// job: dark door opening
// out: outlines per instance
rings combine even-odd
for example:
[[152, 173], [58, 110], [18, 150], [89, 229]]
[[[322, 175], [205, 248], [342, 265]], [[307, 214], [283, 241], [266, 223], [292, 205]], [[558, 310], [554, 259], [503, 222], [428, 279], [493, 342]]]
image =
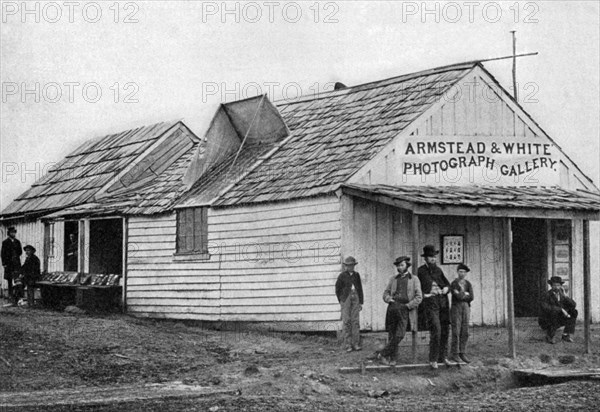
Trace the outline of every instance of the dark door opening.
[[79, 238], [78, 221], [65, 221], [64, 243], [63, 247], [64, 253], [64, 270], [69, 271], [78, 272], [78, 258]]
[[89, 250], [89, 273], [116, 274], [122, 274], [123, 240], [123, 224], [121, 219], [99, 219], [90, 221]]
[[545, 283], [547, 276], [547, 241], [546, 222], [542, 219], [525, 219], [518, 218], [513, 220], [512, 227], [513, 283], [515, 317], [537, 317], [539, 313], [539, 300], [541, 293], [547, 289]]

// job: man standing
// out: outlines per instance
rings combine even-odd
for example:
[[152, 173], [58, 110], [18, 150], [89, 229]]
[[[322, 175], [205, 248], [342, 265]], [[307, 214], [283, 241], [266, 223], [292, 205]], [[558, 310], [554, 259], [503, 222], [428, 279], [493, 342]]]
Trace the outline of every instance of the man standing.
[[76, 272], [78, 268], [78, 243], [76, 234], [70, 232], [69, 237], [69, 244], [66, 250], [65, 271], [72, 271]]
[[36, 284], [40, 279], [40, 259], [35, 255], [36, 249], [30, 245], [26, 245], [24, 248], [26, 255], [25, 261], [21, 270], [23, 277], [23, 281], [27, 289], [27, 295], [28, 307], [33, 307], [34, 303], [34, 289]]
[[21, 266], [20, 257], [22, 253], [22, 249], [20, 241], [16, 237], [17, 229], [11, 226], [7, 229], [8, 237], [2, 243], [0, 254], [4, 272], [4, 278], [8, 284], [8, 292], [10, 299], [12, 299], [15, 306], [17, 302], [15, 301], [13, 289], [13, 278], [20, 272]]
[[354, 271], [355, 266], [358, 262], [351, 256], [348, 256], [343, 263], [345, 270], [339, 274], [335, 287], [337, 298], [341, 306], [342, 328], [342, 332], [347, 353], [353, 350], [362, 350], [359, 344], [360, 336], [359, 312], [361, 311], [364, 300], [361, 281], [359, 273]]
[[417, 331], [417, 311], [416, 309], [422, 300], [421, 286], [419, 279], [411, 274], [407, 269], [411, 266], [410, 257], [402, 256], [397, 258], [394, 262], [398, 273], [391, 277], [383, 295], [383, 299], [388, 305], [385, 322], [388, 333], [388, 344], [378, 356], [384, 364], [395, 365], [397, 360], [398, 346], [404, 336], [408, 326], [411, 331]]
[[451, 360], [455, 362], [463, 361], [468, 364], [470, 361], [466, 355], [466, 348], [469, 335], [470, 309], [470, 305], [474, 298], [472, 284], [466, 279], [467, 273], [471, 270], [468, 266], [462, 263], [457, 266], [458, 277], [453, 281], [450, 286], [452, 298], [451, 316], [452, 322], [452, 327]]
[[436, 251], [434, 245], [425, 245], [421, 256], [425, 258], [425, 264], [418, 268], [418, 277], [420, 281], [423, 295], [423, 314], [426, 319], [430, 333], [429, 356], [429, 362], [432, 369], [438, 369], [438, 363], [445, 363], [448, 367], [450, 363], [447, 358], [447, 348], [449, 333], [449, 326], [450, 322], [448, 296], [447, 295], [449, 291], [449, 283], [443, 272], [437, 265], [437, 255], [440, 251]]
[[539, 324], [546, 332], [546, 341], [552, 345], [554, 342], [554, 335], [557, 329], [564, 326], [562, 340], [566, 342], [573, 342], [571, 335], [575, 330], [575, 326], [578, 313], [576, 309], [576, 302], [567, 296], [565, 294], [563, 287], [564, 282], [560, 276], [553, 276], [548, 282], [551, 286], [551, 290], [547, 291], [542, 297], [541, 302], [541, 313], [539, 319]]

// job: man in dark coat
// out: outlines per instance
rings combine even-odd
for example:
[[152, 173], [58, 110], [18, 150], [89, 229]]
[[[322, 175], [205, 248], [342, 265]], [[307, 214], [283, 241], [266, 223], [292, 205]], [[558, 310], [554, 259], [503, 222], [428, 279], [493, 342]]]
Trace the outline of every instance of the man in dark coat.
[[17, 301], [14, 301], [13, 278], [20, 273], [21, 265], [20, 257], [22, 253], [22, 249], [20, 241], [16, 237], [17, 231], [15, 227], [9, 227], [7, 232], [8, 236], [2, 243], [0, 254], [4, 272], [4, 278], [8, 284], [8, 293], [15, 306]]
[[450, 319], [449, 309], [448, 294], [450, 285], [442, 270], [437, 265], [437, 255], [440, 251], [436, 251], [434, 245], [425, 245], [422, 256], [425, 260], [425, 264], [418, 268], [418, 277], [420, 281], [423, 295], [423, 300], [419, 308], [423, 308], [423, 315], [426, 319], [430, 333], [429, 356], [429, 362], [432, 369], [438, 369], [438, 363], [445, 363], [448, 367], [450, 364], [447, 355]]
[[541, 300], [541, 311], [539, 319], [539, 324], [546, 332], [546, 341], [552, 345], [554, 342], [554, 335], [557, 329], [564, 326], [562, 340], [566, 342], [573, 342], [571, 335], [574, 333], [576, 321], [578, 314], [576, 307], [576, 302], [567, 296], [565, 294], [563, 287], [564, 282], [560, 276], [554, 276], [547, 282], [551, 285], [551, 289], [544, 294]]
[[70, 232], [69, 237], [69, 243], [66, 250], [65, 271], [72, 271], [76, 272], [78, 268], [78, 243], [76, 234]]
[[362, 309], [364, 299], [361, 279], [359, 273], [354, 271], [354, 267], [358, 263], [352, 256], [348, 256], [343, 262], [345, 270], [339, 274], [335, 287], [336, 295], [341, 306], [342, 332], [347, 353], [353, 350], [361, 350], [360, 344], [360, 334], [359, 313]]
[[24, 284], [27, 288], [27, 296], [28, 306], [31, 307], [34, 305], [34, 291], [36, 283], [39, 281], [41, 275], [39, 258], [35, 255], [36, 249], [30, 245], [26, 245], [24, 249], [26, 253], [26, 258], [21, 270]]
[[470, 309], [470, 305], [474, 298], [472, 284], [465, 278], [470, 269], [467, 265], [460, 263], [457, 267], [457, 271], [458, 277], [451, 283], [450, 288], [452, 297], [451, 318], [452, 327], [451, 360], [456, 362], [463, 361], [468, 364], [470, 361], [466, 354], [466, 348], [469, 335]]

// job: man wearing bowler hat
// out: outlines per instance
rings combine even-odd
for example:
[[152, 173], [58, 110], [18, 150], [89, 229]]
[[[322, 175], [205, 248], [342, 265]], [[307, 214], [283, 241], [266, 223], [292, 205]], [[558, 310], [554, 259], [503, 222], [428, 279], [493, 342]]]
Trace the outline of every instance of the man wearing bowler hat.
[[397, 274], [391, 277], [383, 295], [383, 299], [388, 305], [385, 323], [388, 334], [388, 344], [378, 356], [382, 363], [390, 365], [395, 365], [397, 360], [398, 346], [404, 336], [408, 326], [409, 331], [417, 331], [417, 308], [422, 300], [421, 286], [418, 278], [410, 273], [408, 269], [411, 265], [409, 256], [400, 256], [393, 262], [397, 270]]
[[425, 264], [418, 268], [418, 277], [420, 281], [423, 295], [423, 301], [420, 307], [423, 307], [422, 313], [425, 318], [430, 333], [429, 354], [429, 361], [431, 369], [438, 369], [438, 363], [444, 363], [449, 367], [450, 363], [447, 358], [447, 347], [448, 343], [450, 319], [449, 310], [448, 294], [450, 285], [442, 270], [437, 265], [437, 254], [439, 253], [433, 245], [425, 245], [421, 256], [425, 259]]
[[40, 259], [35, 255], [36, 249], [31, 245], [27, 245], [23, 248], [26, 254], [25, 262], [23, 264], [21, 272], [22, 272], [24, 285], [27, 287], [27, 295], [28, 307], [33, 307], [34, 303], [34, 289], [36, 284], [40, 279]]
[[359, 312], [361, 311], [364, 300], [361, 279], [359, 273], [354, 271], [357, 262], [354, 257], [348, 256], [343, 262], [345, 270], [339, 274], [335, 287], [336, 295], [341, 306], [342, 328], [342, 332], [347, 353], [353, 350], [361, 350], [360, 343], [360, 335]]
[[16, 238], [17, 228], [10, 226], [7, 231], [8, 236], [2, 243], [0, 254], [1, 254], [1, 259], [4, 271], [4, 278], [8, 284], [8, 290], [9, 298], [13, 300], [13, 305], [16, 305], [16, 300], [14, 300], [13, 282], [13, 278], [17, 277], [20, 272], [21, 266], [20, 256], [22, 255], [22, 249], [20, 241]]
[[541, 303], [541, 313], [539, 319], [539, 324], [546, 332], [546, 341], [552, 345], [554, 342], [554, 335], [557, 329], [564, 326], [562, 340], [566, 342], [573, 342], [571, 335], [574, 333], [576, 321], [578, 313], [576, 309], [576, 302], [566, 295], [563, 286], [564, 282], [560, 276], [554, 276], [547, 282], [552, 288], [542, 296]]

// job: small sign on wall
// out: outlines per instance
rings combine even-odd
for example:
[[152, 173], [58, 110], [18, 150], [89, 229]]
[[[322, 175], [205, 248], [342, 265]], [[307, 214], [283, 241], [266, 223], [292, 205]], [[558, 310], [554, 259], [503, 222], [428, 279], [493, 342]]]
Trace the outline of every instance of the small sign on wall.
[[441, 264], [453, 264], [464, 263], [464, 235], [441, 235], [441, 242], [442, 247]]

